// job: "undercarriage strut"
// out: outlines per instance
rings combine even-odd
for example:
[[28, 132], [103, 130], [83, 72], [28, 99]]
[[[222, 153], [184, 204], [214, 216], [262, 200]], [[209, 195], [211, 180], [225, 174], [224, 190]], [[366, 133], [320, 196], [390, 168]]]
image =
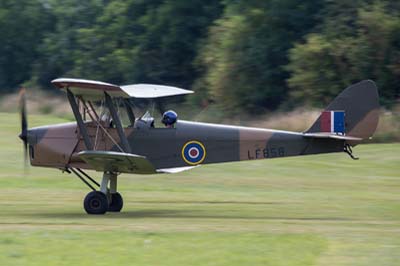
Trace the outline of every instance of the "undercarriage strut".
[[91, 189], [94, 191], [96, 191], [96, 189], [85, 179], [87, 179], [92, 182], [92, 183], [98, 187], [100, 187], [100, 184], [97, 182], [82, 170], [78, 168], [75, 169], [71, 167], [68, 169], [70, 170], [80, 179]]

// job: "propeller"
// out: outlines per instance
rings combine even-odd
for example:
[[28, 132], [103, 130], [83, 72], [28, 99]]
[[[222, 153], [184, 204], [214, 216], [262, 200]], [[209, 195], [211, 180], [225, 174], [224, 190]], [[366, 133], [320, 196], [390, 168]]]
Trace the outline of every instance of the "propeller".
[[21, 133], [18, 137], [23, 141], [24, 157], [25, 169], [28, 163], [28, 150], [27, 152], [28, 146], [28, 128], [26, 110], [26, 90], [22, 87], [19, 93], [19, 107], [21, 122]]

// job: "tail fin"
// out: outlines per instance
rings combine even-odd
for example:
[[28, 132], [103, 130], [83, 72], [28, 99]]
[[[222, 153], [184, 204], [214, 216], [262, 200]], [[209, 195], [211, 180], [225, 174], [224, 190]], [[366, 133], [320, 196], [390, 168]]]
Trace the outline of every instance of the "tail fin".
[[306, 133], [318, 133], [322, 132], [348, 135], [348, 136], [365, 139], [371, 137], [376, 130], [379, 119], [379, 99], [378, 90], [374, 82], [370, 80], [364, 80], [347, 88], [335, 98], [321, 114], [316, 121]]

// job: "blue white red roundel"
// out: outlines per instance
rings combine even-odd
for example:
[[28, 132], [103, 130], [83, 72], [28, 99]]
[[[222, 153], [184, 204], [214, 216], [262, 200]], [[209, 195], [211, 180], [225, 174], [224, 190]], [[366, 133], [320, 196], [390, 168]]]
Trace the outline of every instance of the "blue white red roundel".
[[185, 162], [191, 165], [196, 165], [202, 163], [204, 160], [206, 155], [206, 151], [204, 146], [201, 142], [197, 141], [189, 141], [183, 146], [182, 151], [182, 157]]

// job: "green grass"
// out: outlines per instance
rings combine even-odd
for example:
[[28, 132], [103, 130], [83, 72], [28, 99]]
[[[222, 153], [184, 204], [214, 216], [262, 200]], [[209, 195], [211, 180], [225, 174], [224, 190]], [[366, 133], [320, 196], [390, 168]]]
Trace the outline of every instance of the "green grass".
[[[124, 197], [125, 205], [122, 213], [110, 213], [103, 216], [87, 216], [82, 209], [82, 201], [88, 190], [77, 178], [54, 169], [30, 168], [29, 173], [24, 177], [22, 157], [22, 145], [17, 137], [19, 122], [18, 115], [0, 113], [0, 167], [0, 208], [0, 265], [88, 265], [93, 262], [99, 265], [302, 265], [400, 265], [400, 144], [380, 144], [359, 146], [354, 149], [360, 161], [353, 161], [345, 153], [203, 166], [182, 174], [149, 176], [122, 175], [119, 180], [119, 188]], [[30, 126], [64, 122], [61, 119], [49, 116], [29, 116]], [[91, 173], [98, 179], [101, 174]]]

